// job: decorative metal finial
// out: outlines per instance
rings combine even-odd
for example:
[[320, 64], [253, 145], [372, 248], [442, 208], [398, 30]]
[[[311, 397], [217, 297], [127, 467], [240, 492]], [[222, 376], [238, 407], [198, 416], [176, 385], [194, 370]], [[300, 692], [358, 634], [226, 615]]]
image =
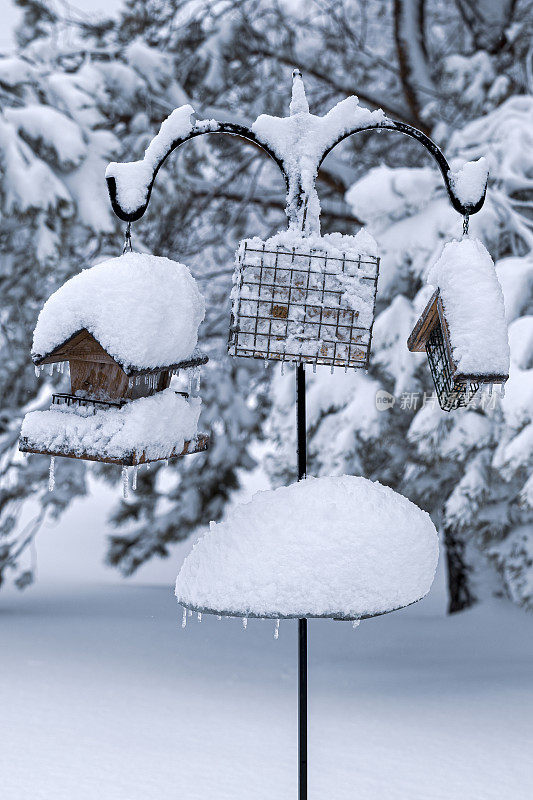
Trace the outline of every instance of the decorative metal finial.
[[293, 78], [292, 91], [292, 97], [289, 109], [290, 115], [293, 116], [299, 113], [309, 113], [309, 107], [305, 92], [305, 90], [302, 75], [299, 69], [294, 69], [292, 74]]

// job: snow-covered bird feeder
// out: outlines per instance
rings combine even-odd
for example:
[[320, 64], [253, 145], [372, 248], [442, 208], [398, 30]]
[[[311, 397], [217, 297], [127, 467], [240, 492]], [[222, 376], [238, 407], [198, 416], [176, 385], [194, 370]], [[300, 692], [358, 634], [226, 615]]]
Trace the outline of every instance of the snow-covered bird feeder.
[[292, 485], [256, 494], [250, 502], [234, 507], [223, 522], [213, 523], [186, 558], [177, 579], [175, 596], [181, 605], [196, 612], [247, 618], [260, 617], [273, 619], [327, 617], [343, 620], [359, 620], [387, 613], [416, 602], [427, 594], [433, 581], [438, 557], [438, 536], [429, 515], [407, 499], [388, 487], [361, 477], [334, 477], [308, 478]]
[[229, 353], [234, 356], [353, 368], [368, 368], [379, 265], [376, 242], [362, 229], [355, 237], [336, 234], [321, 236], [303, 236], [290, 230], [278, 234], [265, 241], [255, 238], [242, 241], [238, 249], [233, 282]]
[[[66, 361], [70, 369], [70, 392], [54, 394], [50, 410], [28, 412], [23, 422], [20, 441], [21, 451], [107, 462], [131, 466], [162, 459], [167, 459], [206, 449], [209, 436], [197, 432], [201, 403], [200, 398], [191, 396], [193, 384], [199, 382], [199, 367], [208, 360], [197, 348], [198, 328], [204, 316], [204, 301], [188, 268], [182, 264], [152, 255], [129, 252], [83, 271], [68, 281], [47, 300], [40, 314], [34, 334], [32, 357], [38, 372], [47, 366], [51, 375], [56, 366], [62, 371]], [[186, 391], [176, 391], [171, 385], [171, 377], [188, 372]]]
[[491, 257], [482, 243], [478, 239], [463, 238], [446, 244], [439, 258], [429, 271], [427, 281], [435, 290], [408, 340], [408, 349], [415, 352], [425, 350], [441, 408], [450, 411], [469, 404], [482, 384], [501, 384], [502, 388], [509, 375], [509, 349], [503, 295]]

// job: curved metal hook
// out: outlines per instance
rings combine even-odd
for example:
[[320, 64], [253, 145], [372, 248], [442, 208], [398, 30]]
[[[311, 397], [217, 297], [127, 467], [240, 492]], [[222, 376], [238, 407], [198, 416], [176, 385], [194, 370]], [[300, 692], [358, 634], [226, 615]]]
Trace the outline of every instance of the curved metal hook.
[[324, 153], [319, 163], [319, 168], [328, 154], [338, 144], [353, 135], [357, 133], [373, 130], [390, 130], [399, 132], [409, 136], [420, 142], [433, 157], [440, 169], [450, 201], [454, 209], [465, 217], [477, 213], [483, 206], [486, 195], [487, 183], [479, 201], [474, 204], [462, 204], [454, 191], [450, 177], [451, 171], [450, 166], [440, 148], [425, 134], [419, 130], [407, 124], [393, 120], [386, 121], [363, 127], [357, 127], [341, 135]]
[[[226, 122], [210, 123], [208, 127], [205, 122], [198, 122], [196, 128], [187, 135], [173, 141], [154, 169], [144, 204], [132, 212], [124, 211], [118, 201], [115, 177], [106, 177], [113, 212], [122, 220], [130, 223], [142, 218], [149, 203], [154, 182], [160, 168], [170, 153], [191, 139], [210, 133], [232, 135], [250, 142], [265, 152], [278, 166], [284, 178], [287, 190], [289, 186], [289, 179], [283, 162], [268, 145], [261, 141], [247, 126]], [[420, 142], [432, 156], [440, 169], [451, 204], [456, 211], [466, 217], [476, 213], [482, 208], [486, 194], [486, 187], [479, 201], [474, 204], [463, 204], [454, 192], [449, 164], [439, 147], [428, 136], [417, 129], [404, 123], [388, 119], [384, 121], [354, 128], [342, 134], [325, 150], [318, 164], [317, 173], [325, 158], [337, 144], [357, 133], [373, 130], [389, 130], [402, 133]]]
[[200, 126], [184, 137], [179, 138], [173, 141], [154, 169], [144, 204], [132, 212], [125, 212], [120, 205], [117, 198], [117, 190], [115, 178], [110, 176], [106, 178], [111, 203], [114, 213], [122, 220], [129, 223], [139, 220], [144, 214], [149, 203], [154, 182], [159, 170], [169, 155], [176, 149], [185, 143], [199, 136], [211, 133], [232, 135], [244, 139], [263, 150], [278, 166], [284, 178], [288, 190], [289, 181], [283, 163], [269, 147], [258, 140], [254, 133], [245, 126], [234, 123], [220, 122], [215, 125], [211, 124], [209, 128]]

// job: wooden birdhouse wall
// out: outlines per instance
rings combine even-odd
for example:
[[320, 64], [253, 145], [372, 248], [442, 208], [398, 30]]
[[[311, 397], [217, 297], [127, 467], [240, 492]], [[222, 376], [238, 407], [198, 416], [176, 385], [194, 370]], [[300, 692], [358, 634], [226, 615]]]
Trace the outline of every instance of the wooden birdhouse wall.
[[155, 379], [151, 376], [140, 376], [137, 380], [132, 379], [131, 383], [125, 372], [88, 331], [83, 330], [55, 350], [41, 362], [46, 364], [69, 361], [72, 394], [80, 393], [90, 398], [111, 400], [134, 399], [151, 395], [168, 387], [170, 383], [170, 370], [164, 370], [155, 374]]

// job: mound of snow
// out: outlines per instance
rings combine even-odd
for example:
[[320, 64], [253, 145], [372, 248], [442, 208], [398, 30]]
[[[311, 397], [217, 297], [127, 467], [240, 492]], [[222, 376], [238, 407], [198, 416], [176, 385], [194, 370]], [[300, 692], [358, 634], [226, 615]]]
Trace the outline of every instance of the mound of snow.
[[188, 268], [184, 265], [166, 258], [137, 253], [127, 253], [83, 271], [68, 281], [47, 300], [39, 316], [34, 334], [32, 357], [36, 363], [83, 328], [87, 329], [126, 372], [136, 371], [173, 365], [189, 358], [197, 345], [199, 326], [205, 314], [204, 301]]
[[464, 238], [446, 243], [440, 256], [428, 273], [427, 282], [439, 289], [449, 329], [453, 356], [459, 373], [467, 375], [508, 375], [510, 357], [503, 295], [491, 256], [479, 239]]
[[185, 560], [176, 582], [176, 597], [181, 604], [200, 610], [237, 615], [274, 617], [325, 616], [357, 618], [388, 612], [412, 603], [426, 595], [433, 581], [438, 555], [437, 533], [429, 515], [404, 497], [389, 488], [360, 477], [344, 476], [307, 479], [289, 486], [256, 494], [250, 502], [233, 508], [224, 522], [213, 523]]
[[174, 449], [177, 453], [183, 449], [185, 441], [190, 441], [196, 436], [201, 404], [200, 398], [186, 399], [169, 388], [152, 396], [132, 401], [121, 407], [94, 411], [90, 408], [62, 405], [55, 405], [47, 411], [32, 411], [25, 416], [21, 430], [21, 436], [31, 448], [53, 452], [73, 453], [80, 456], [99, 456], [109, 458], [125, 458], [133, 452], [144, 452], [147, 460], [167, 458]]
[[455, 195], [459, 200], [463, 206], [475, 206], [481, 199], [486, 189], [488, 177], [488, 163], [486, 158], [482, 157], [475, 161], [467, 162], [456, 172], [450, 172], [450, 178]]

